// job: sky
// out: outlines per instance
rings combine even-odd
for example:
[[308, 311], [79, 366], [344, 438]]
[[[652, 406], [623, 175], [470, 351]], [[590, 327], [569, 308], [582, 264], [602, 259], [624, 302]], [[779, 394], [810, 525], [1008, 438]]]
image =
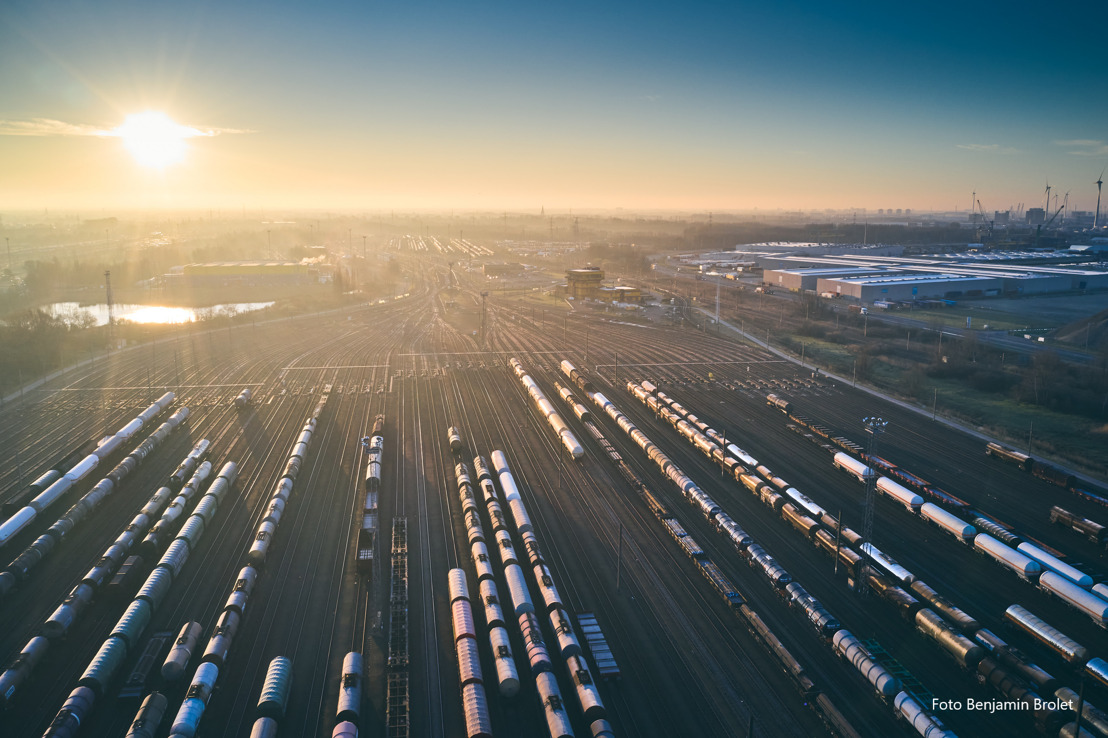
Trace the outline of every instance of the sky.
[[[524, 211], [615, 208], [634, 210], [713, 211], [911, 208], [916, 211], [970, 209], [975, 191], [986, 211], [1043, 206], [1046, 182], [1076, 210], [1094, 209], [1097, 177], [1108, 163], [1108, 81], [1104, 60], [1108, 4], [797, 2], [726, 3], [578, 2], [257, 2], [6, 0], [0, 10], [0, 212], [24, 209], [319, 208], [332, 210], [457, 209]], [[187, 132], [180, 161], [155, 167], [135, 156], [120, 127], [129, 115], [160, 111]]]

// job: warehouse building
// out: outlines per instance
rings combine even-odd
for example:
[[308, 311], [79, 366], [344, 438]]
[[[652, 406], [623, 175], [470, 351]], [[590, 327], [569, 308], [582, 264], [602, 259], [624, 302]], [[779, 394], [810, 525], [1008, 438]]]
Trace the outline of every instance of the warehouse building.
[[935, 273], [931, 274], [896, 274], [820, 278], [817, 283], [817, 290], [822, 293], [827, 292], [869, 303], [875, 300], [908, 301], [919, 299], [952, 299], [993, 296], [1001, 294], [1003, 283], [1002, 279], [951, 274]]

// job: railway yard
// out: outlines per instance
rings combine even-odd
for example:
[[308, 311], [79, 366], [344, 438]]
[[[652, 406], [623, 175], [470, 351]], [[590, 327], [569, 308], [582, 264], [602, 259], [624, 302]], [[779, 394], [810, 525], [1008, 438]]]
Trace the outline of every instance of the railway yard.
[[[1105, 536], [1073, 520], [1108, 521], [1106, 493], [1051, 473], [1033, 476], [1019, 458], [986, 454], [984, 442], [752, 346], [681, 327], [640, 326], [579, 309], [535, 310], [510, 298], [489, 299], [484, 346], [473, 328], [482, 308], [479, 287], [427, 258], [409, 295], [381, 304], [212, 331], [184, 331], [174, 340], [134, 347], [74, 369], [0, 408], [0, 559], [0, 735], [45, 735], [722, 736], [1036, 736], [1073, 735], [1079, 691], [1087, 735], [1108, 737], [1108, 658]], [[33, 513], [25, 487], [55, 465], [59, 477], [118, 428], [132, 429], [92, 470]], [[872, 543], [900, 566], [866, 560], [855, 531], [863, 532], [864, 467], [865, 416], [888, 421], [869, 466], [883, 476], [875, 500]], [[73, 524], [46, 531], [161, 424], [177, 419]], [[1082, 610], [1047, 586], [1061, 562], [1084, 575]], [[162, 669], [179, 632], [191, 621], [200, 627], [184, 669]], [[1048, 562], [983, 553], [993, 540], [1053, 555]], [[144, 698], [154, 690], [165, 696], [163, 719], [132, 727]], [[1062, 632], [1072, 643], [1015, 624], [1021, 607]], [[493, 648], [490, 627], [506, 635], [511, 657]], [[110, 552], [132, 525], [136, 542]]]

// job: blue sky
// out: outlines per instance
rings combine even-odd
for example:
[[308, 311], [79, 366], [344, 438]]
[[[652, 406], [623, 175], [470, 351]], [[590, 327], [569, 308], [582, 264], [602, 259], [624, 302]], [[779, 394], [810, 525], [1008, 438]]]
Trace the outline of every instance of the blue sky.
[[127, 158], [116, 140], [68, 135], [0, 135], [0, 198], [18, 207], [61, 207], [291, 205], [368, 209], [404, 207], [749, 209], [847, 207], [967, 208], [974, 188], [987, 209], [1040, 205], [1046, 179], [1082, 210], [1095, 206], [1095, 179], [1108, 160], [1108, 92], [1101, 57], [1108, 12], [1100, 3], [1080, 17], [1037, 3], [913, 6], [855, 3], [846, 7], [794, 2], [757, 4], [529, 3], [195, 3], [107, 2], [8, 2], [0, 16], [0, 131], [26, 133], [36, 119], [108, 130], [135, 111], [161, 109], [185, 125], [222, 131], [218, 136], [192, 140], [185, 164], [151, 173]]

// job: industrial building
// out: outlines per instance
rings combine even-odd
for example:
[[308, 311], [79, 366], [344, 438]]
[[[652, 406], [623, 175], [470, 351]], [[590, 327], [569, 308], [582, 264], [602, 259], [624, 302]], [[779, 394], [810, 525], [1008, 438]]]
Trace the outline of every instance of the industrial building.
[[567, 296], [575, 300], [599, 300], [608, 302], [641, 303], [643, 299], [642, 291], [638, 287], [622, 286], [607, 287], [601, 286], [605, 275], [598, 267], [589, 266], [577, 269], [567, 270], [565, 288]]
[[896, 275], [882, 275], [852, 276], [818, 279], [816, 289], [821, 293], [831, 293], [869, 303], [876, 300], [905, 301], [920, 299], [956, 299], [966, 297], [983, 297], [1000, 295], [1004, 283], [999, 279], [947, 274], [930, 274]]
[[[1089, 263], [1091, 254], [1080, 251], [1060, 252], [990, 252], [916, 258], [850, 255], [828, 256], [775, 256], [764, 272], [763, 284], [796, 292], [810, 291], [833, 294], [866, 302], [876, 300], [953, 299], [1052, 293], [1108, 289], [1108, 272]], [[1077, 261], [1084, 264], [1064, 263]]]

